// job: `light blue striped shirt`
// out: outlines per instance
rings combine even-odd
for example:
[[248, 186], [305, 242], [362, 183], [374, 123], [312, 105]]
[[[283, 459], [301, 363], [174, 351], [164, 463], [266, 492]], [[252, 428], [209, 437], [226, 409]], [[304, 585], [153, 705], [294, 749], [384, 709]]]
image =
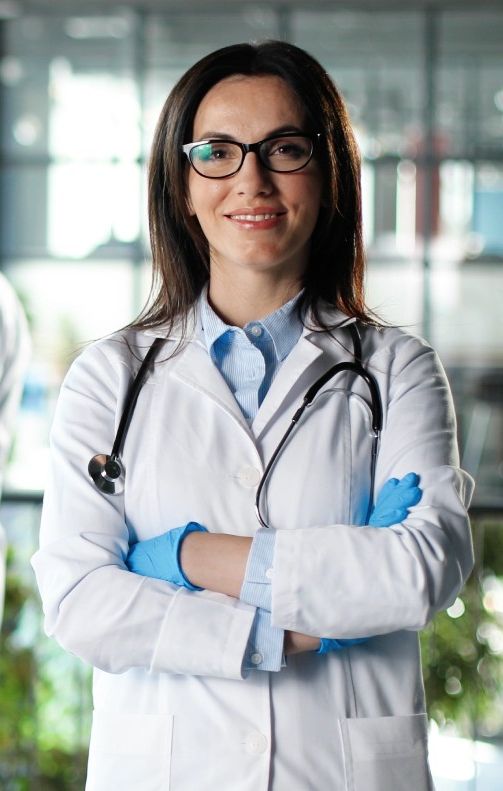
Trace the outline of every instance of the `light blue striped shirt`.
[[247, 420], [252, 422], [281, 364], [296, 344], [302, 332], [302, 323], [298, 315], [297, 306], [300, 294], [293, 299], [271, 314], [259, 321], [250, 322], [243, 328], [226, 325], [212, 309], [204, 295], [201, 301], [201, 317], [205, 342], [211, 357], [233, 394]]
[[[207, 294], [203, 293], [200, 304], [200, 313], [204, 340], [211, 358], [229, 387], [248, 422], [252, 422], [281, 364], [299, 340], [303, 327], [297, 308], [300, 294], [274, 312], [259, 321], [250, 322], [242, 328], [227, 325], [217, 315], [208, 303]], [[282, 666], [284, 631], [271, 625], [271, 582], [275, 537], [275, 531], [271, 529], [259, 529], [252, 543], [240, 598], [258, 609], [252, 628], [243, 665], [244, 670], [256, 669], [276, 671]]]

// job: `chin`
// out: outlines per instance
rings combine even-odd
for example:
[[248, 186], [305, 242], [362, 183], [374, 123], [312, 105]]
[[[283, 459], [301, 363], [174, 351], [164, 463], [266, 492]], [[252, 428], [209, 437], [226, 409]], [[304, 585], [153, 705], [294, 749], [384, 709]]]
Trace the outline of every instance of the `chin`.
[[295, 259], [290, 258], [286, 258], [276, 252], [262, 251], [262, 253], [252, 252], [246, 254], [235, 260], [235, 265], [240, 268], [257, 270], [262, 271], [275, 270], [288, 272], [302, 268]]
[[243, 262], [240, 266], [238, 263], [239, 269], [244, 270], [264, 273], [271, 272], [275, 272], [279, 274], [286, 274], [292, 272], [292, 268], [289, 264], [275, 261], [262, 261], [254, 259], [256, 260]]

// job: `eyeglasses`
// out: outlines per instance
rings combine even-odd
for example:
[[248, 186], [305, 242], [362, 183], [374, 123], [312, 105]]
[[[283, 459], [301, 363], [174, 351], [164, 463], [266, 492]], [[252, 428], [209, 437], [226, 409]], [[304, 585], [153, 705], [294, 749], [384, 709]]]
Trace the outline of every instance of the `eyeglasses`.
[[256, 143], [242, 143], [235, 141], [223, 139], [211, 139], [188, 143], [182, 146], [182, 150], [197, 173], [203, 177], [217, 179], [231, 176], [238, 172], [242, 166], [247, 153], [252, 152], [257, 154], [262, 165], [270, 171], [284, 173], [299, 171], [307, 165], [313, 156], [315, 144], [321, 136], [319, 133], [313, 136], [300, 134], [293, 132], [287, 132], [282, 135], [269, 137]]

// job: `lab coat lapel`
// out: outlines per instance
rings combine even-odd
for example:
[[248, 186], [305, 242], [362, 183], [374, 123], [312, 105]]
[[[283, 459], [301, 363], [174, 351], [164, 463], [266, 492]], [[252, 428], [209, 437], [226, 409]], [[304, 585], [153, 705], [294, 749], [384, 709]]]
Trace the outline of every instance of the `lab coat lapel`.
[[174, 361], [171, 370], [171, 375], [182, 383], [197, 390], [203, 396], [208, 398], [224, 411], [245, 430], [247, 434], [251, 434], [250, 429], [243, 414], [230, 389], [217, 368], [213, 363], [204, 345], [198, 339], [189, 342]]
[[[304, 378], [301, 389], [297, 388], [296, 400], [292, 405], [292, 411], [300, 405], [303, 396], [309, 387], [332, 365], [347, 357], [352, 358], [344, 350], [351, 342], [346, 330], [338, 329], [334, 330], [334, 335], [341, 340], [341, 347], [335, 345], [326, 333], [319, 333], [310, 331], [308, 322], [299, 341], [283, 363], [264, 400], [251, 427], [254, 436], [257, 441], [269, 422], [273, 418], [292, 390]], [[337, 319], [341, 317], [340, 328], [345, 327], [355, 321], [339, 312], [334, 312], [326, 316], [327, 323], [336, 323]]]
[[[322, 356], [323, 351], [311, 342], [304, 334], [283, 363], [268, 392], [252, 424], [252, 431], [256, 439], [258, 439], [268, 423], [274, 416], [288, 395], [292, 390], [303, 374], [316, 360]], [[313, 381], [319, 374], [314, 373]]]

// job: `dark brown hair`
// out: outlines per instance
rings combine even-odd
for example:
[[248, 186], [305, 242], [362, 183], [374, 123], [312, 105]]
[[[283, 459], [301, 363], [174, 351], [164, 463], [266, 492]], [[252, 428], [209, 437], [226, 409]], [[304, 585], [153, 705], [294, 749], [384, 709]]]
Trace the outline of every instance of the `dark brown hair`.
[[192, 139], [193, 120], [201, 100], [216, 83], [235, 74], [250, 76], [274, 75], [284, 80], [299, 98], [304, 108], [309, 132], [321, 134], [321, 143], [316, 152], [324, 175], [323, 202], [312, 238], [310, 260], [304, 279], [303, 308], [310, 309], [315, 325], [323, 329], [328, 328], [322, 317], [322, 308], [334, 307], [349, 315], [374, 324], [375, 318], [365, 307], [363, 290], [365, 265], [362, 238], [360, 178], [360, 157], [343, 99], [328, 74], [312, 56], [294, 45], [280, 41], [268, 41], [257, 44], [239, 44], [223, 48], [206, 56], [187, 71], [171, 91], [162, 110], [155, 133], [149, 167], [149, 218], [153, 265], [152, 289], [148, 303], [133, 326], [141, 329], [167, 323], [171, 328], [175, 320], [185, 321], [209, 277], [209, 248], [198, 222], [187, 210], [186, 189], [186, 162], [180, 147]]

